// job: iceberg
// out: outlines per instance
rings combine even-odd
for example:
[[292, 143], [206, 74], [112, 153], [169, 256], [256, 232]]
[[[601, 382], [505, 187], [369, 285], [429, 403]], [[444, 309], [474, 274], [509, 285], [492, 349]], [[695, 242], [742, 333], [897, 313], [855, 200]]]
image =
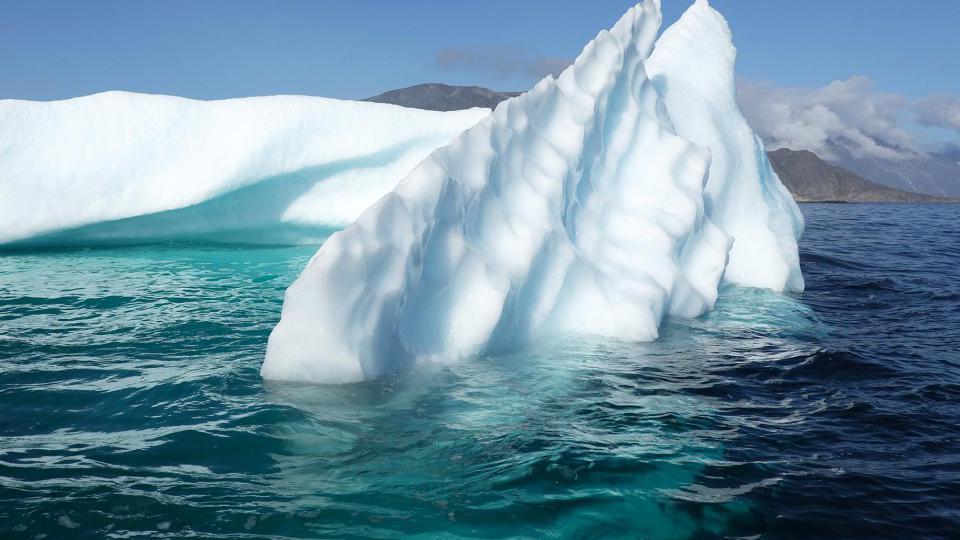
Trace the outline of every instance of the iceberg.
[[442, 113], [389, 105], [300, 96], [279, 96], [203, 101], [168, 96], [112, 92], [53, 102], [0, 100], [0, 244], [63, 244], [172, 240], [189, 240], [298, 243], [320, 241], [357, 218], [362, 211], [391, 189], [428, 155], [489, 114], [488, 108]]
[[287, 291], [280, 321], [271, 334], [261, 375], [269, 379], [345, 384], [400, 371], [415, 361], [444, 361], [506, 350], [553, 336], [583, 335], [628, 340], [654, 340], [664, 316], [696, 317], [712, 308], [725, 275], [731, 282], [780, 290], [802, 288], [796, 246], [803, 225], [798, 210], [763, 157], [763, 150], [733, 102], [733, 48], [725, 21], [701, 0], [654, 44], [661, 22], [659, 1], [647, 0], [629, 9], [610, 31], [601, 31], [558, 78], [547, 77], [529, 92], [500, 104], [491, 115], [424, 160], [399, 184], [346, 228], [330, 237]]

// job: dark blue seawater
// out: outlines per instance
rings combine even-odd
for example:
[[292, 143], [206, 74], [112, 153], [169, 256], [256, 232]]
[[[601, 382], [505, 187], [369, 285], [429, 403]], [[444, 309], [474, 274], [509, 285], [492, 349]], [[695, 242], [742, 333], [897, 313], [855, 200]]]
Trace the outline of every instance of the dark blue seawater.
[[805, 205], [808, 226], [801, 250], [808, 290], [795, 298], [738, 287], [724, 290], [716, 311], [698, 320], [668, 322], [655, 343], [566, 342], [501, 357], [478, 358], [446, 367], [425, 367], [395, 379], [337, 387], [263, 383], [258, 373], [268, 333], [279, 317], [283, 292], [312, 254], [313, 248], [142, 247], [0, 254], [0, 538], [393, 538], [831, 538], [960, 538], [960, 207], [949, 205]]

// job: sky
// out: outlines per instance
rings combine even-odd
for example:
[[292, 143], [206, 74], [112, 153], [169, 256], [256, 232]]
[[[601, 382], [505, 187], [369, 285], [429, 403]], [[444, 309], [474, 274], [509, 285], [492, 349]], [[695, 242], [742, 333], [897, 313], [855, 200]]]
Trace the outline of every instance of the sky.
[[[247, 0], [0, 0], [0, 98], [43, 100], [61, 99], [109, 90], [159, 93], [206, 99], [275, 94], [300, 94], [362, 99], [386, 90], [426, 82], [473, 84], [509, 91], [527, 89], [545, 74], [563, 68], [599, 30], [611, 26], [632, 2], [625, 0], [489, 0], [483, 3], [450, 1], [294, 0], [251, 1]], [[957, 0], [712, 0], [730, 22], [738, 50], [738, 77], [750, 84], [813, 94], [836, 81], [856, 80], [865, 91], [899, 100], [897, 125], [925, 143], [960, 141], [960, 4]], [[675, 21], [689, 4], [689, 0], [663, 0], [665, 25]]]

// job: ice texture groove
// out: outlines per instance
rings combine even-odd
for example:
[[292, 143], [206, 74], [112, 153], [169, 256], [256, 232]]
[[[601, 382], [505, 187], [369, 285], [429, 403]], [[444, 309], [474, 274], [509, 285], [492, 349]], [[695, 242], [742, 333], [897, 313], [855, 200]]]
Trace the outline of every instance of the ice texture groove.
[[487, 109], [446, 112], [421, 111], [390, 105], [301, 96], [278, 96], [204, 101], [168, 96], [110, 92], [50, 103], [0, 99], [0, 244], [19, 243], [75, 244], [106, 241], [223, 240], [250, 242], [314, 242], [353, 221], [362, 211], [397, 184], [421, 160], [490, 113]]
[[[585, 335], [630, 340], [653, 340], [665, 315], [693, 317], [713, 308], [733, 244], [768, 237], [775, 245], [757, 251], [770, 258], [743, 263], [734, 281], [778, 290], [802, 287], [797, 266], [796, 241], [800, 228], [792, 201], [779, 199], [783, 186], [765, 163], [743, 164], [755, 149], [755, 138], [741, 138], [735, 110], [717, 110], [711, 102], [671, 118], [670, 81], [690, 75], [661, 68], [659, 82], [648, 78], [645, 66], [661, 22], [659, 1], [648, 0], [631, 8], [610, 31], [602, 31], [558, 78], [547, 77], [528, 93], [501, 103], [491, 115], [425, 160], [394, 190], [324, 244], [286, 294], [281, 320], [270, 336], [262, 375], [269, 379], [340, 383], [379, 377], [418, 361], [445, 361], [509, 349], [556, 335]], [[731, 40], [725, 24], [707, 27], [707, 40]], [[667, 59], [679, 46], [665, 38], [656, 53]], [[716, 133], [697, 131], [695, 114], [716, 125]], [[693, 7], [693, 13], [714, 11], [704, 2]], [[737, 213], [757, 216], [755, 221], [735, 221]], [[720, 167], [711, 168], [711, 158], [720, 152]], [[732, 57], [717, 71], [733, 70]], [[739, 227], [723, 230], [716, 220]], [[689, 99], [704, 100], [706, 96], [690, 92]], [[691, 25], [689, 16], [677, 24]]]

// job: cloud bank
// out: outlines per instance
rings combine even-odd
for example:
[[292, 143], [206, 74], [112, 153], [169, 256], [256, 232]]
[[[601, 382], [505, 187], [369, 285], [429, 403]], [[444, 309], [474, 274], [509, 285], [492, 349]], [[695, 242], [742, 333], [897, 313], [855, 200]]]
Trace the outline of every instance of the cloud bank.
[[917, 101], [914, 106], [914, 110], [917, 122], [923, 125], [952, 129], [960, 131], [960, 95], [954, 94], [938, 94]]
[[842, 81], [836, 81], [819, 88], [782, 87], [769, 82], [738, 81], [738, 101], [749, 122], [772, 149], [783, 147], [810, 150], [826, 159], [837, 158], [836, 151], [840, 145], [856, 157], [875, 157], [885, 159], [901, 159], [913, 156], [918, 151], [916, 137], [902, 126], [909, 103], [905, 96], [877, 91], [868, 77], [856, 76]]
[[538, 80], [549, 74], [556, 76], [571, 63], [571, 59], [533, 55], [520, 48], [508, 46], [465, 46], [463, 47], [449, 47], [439, 50], [435, 59], [437, 66], [444, 70], [451, 71], [461, 70], [472, 71], [497, 80], [507, 80], [517, 76], [534, 78]]
[[[899, 94], [878, 91], [870, 77], [855, 76], [817, 88], [787, 87], [770, 82], [760, 82], [742, 79], [738, 80], [738, 101], [745, 116], [770, 149], [783, 147], [810, 150], [827, 160], [838, 159], [837, 151], [849, 152], [854, 158], [907, 159], [926, 153], [922, 148], [921, 140], [909, 127], [910, 122], [919, 125], [960, 131], [960, 94], [937, 94], [914, 100]], [[946, 150], [954, 147], [954, 143], [947, 143]]]

